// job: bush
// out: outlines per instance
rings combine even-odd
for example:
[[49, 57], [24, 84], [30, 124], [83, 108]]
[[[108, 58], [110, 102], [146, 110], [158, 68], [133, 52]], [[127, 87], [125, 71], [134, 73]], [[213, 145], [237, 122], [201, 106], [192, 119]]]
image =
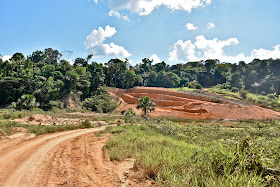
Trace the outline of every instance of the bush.
[[111, 112], [117, 108], [118, 104], [113, 97], [106, 93], [106, 94], [95, 96], [93, 96], [90, 98], [85, 99], [83, 103], [82, 102], [83, 107], [89, 110], [98, 112], [102, 113], [106, 113]]
[[240, 89], [239, 94], [241, 98], [246, 99], [248, 94], [248, 91], [243, 89]]
[[90, 128], [91, 123], [90, 122], [87, 118], [86, 120], [82, 121], [82, 126], [84, 126], [86, 128]]
[[236, 87], [232, 87], [231, 91], [237, 93], [239, 92], [239, 89]]
[[231, 87], [230, 83], [224, 83], [221, 85], [222, 89], [230, 89]]
[[127, 123], [131, 123], [135, 122], [136, 112], [134, 111], [130, 108], [129, 109], [125, 111], [125, 122]]
[[270, 106], [273, 108], [278, 108], [280, 105], [276, 100], [274, 100], [270, 102]]
[[270, 101], [272, 101], [276, 99], [275, 95], [273, 94], [268, 94], [267, 97]]
[[191, 82], [188, 86], [189, 88], [198, 89], [202, 89], [203, 88], [202, 85], [195, 81]]
[[255, 103], [257, 101], [251, 97], [247, 97], [247, 101], [252, 102], [250, 103]]
[[18, 100], [16, 103], [12, 103], [12, 107], [14, 107], [18, 110], [26, 109], [27, 110], [31, 110], [35, 108], [39, 107], [39, 103], [36, 102], [36, 100], [35, 96], [27, 94], [26, 95], [22, 95]]
[[53, 100], [49, 101], [49, 102], [47, 107], [50, 109], [63, 109], [64, 108], [64, 104], [59, 100]]

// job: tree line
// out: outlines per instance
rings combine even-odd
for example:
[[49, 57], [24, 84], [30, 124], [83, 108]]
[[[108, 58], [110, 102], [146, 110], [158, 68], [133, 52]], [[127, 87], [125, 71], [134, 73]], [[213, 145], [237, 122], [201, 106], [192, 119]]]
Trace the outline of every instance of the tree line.
[[217, 85], [226, 88], [242, 88], [251, 92], [265, 95], [271, 93], [278, 95], [280, 94], [280, 60], [275, 60], [271, 59], [265, 60], [260, 60], [256, 59], [248, 64], [242, 61], [234, 64], [230, 63], [221, 63], [218, 59], [213, 59], [202, 61], [190, 62], [183, 64], [168, 65], [163, 61], [159, 63], [154, 63], [149, 58], [144, 58], [141, 63], [132, 66], [127, 59], [123, 60], [119, 59], [112, 59], [104, 64], [92, 62], [92, 54], [84, 58], [76, 58], [72, 66], [67, 60], [62, 59], [62, 55], [59, 51], [49, 48], [43, 51], [37, 50], [30, 55], [25, 57], [22, 53], [15, 53], [9, 60], [3, 61], [0, 57], [0, 105], [6, 105], [15, 102], [24, 95], [28, 94], [34, 96], [39, 104], [40, 108], [49, 109], [54, 105], [58, 105], [61, 99], [72, 92], [77, 93], [81, 100], [92, 97], [104, 92], [99, 90], [105, 86], [127, 89], [135, 86], [175, 88], [176, 87], [186, 87], [196, 88], [209, 87]]

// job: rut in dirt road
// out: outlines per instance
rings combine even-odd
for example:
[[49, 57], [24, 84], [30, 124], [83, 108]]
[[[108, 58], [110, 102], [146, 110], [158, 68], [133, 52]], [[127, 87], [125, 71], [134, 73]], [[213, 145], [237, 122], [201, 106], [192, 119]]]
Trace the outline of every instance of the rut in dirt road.
[[117, 173], [113, 171], [112, 165], [105, 165], [102, 159], [102, 148], [105, 141], [97, 141], [93, 139], [94, 133], [105, 129], [105, 127], [99, 127], [101, 128], [76, 130], [42, 136], [22, 143], [5, 150], [0, 150], [0, 186], [53, 186], [117, 186], [117, 182], [119, 178]]

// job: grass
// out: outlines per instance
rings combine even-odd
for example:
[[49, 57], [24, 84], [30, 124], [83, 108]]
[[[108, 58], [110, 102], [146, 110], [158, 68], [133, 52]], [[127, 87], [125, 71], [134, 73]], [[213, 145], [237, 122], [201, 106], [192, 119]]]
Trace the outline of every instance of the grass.
[[0, 124], [0, 134], [7, 136], [11, 135], [15, 132], [11, 131], [12, 127], [22, 127], [28, 130], [26, 132], [33, 133], [38, 136], [39, 135], [47, 134], [49, 133], [60, 132], [69, 130], [82, 129], [86, 128], [83, 124], [77, 125], [65, 125], [49, 126], [27, 125], [23, 124], [19, 124], [15, 122], [7, 121], [1, 121]]
[[[0, 110], [0, 135], [8, 136], [13, 134], [12, 127], [22, 127], [28, 130], [26, 131], [38, 135], [64, 131], [77, 129], [81, 129], [89, 127], [90, 128], [94, 126], [92, 126], [87, 124], [86, 125], [84, 120], [80, 125], [66, 125], [48, 126], [44, 126], [19, 124], [11, 120], [18, 118], [22, 118], [28, 116], [30, 116], [36, 114], [48, 115], [53, 116], [67, 118], [75, 118], [77, 117], [82, 119], [86, 119], [85, 117], [77, 115], [74, 116], [70, 114], [66, 113], [66, 110], [61, 110], [55, 112], [51, 111], [46, 112], [41, 110], [28, 111], [26, 110], [18, 111], [5, 109], [1, 109], [3, 110]], [[95, 115], [97, 116], [89, 117], [93, 121], [106, 121], [110, 122], [109, 124], [114, 122], [114, 121], [120, 117], [108, 115]], [[69, 112], [76, 112], [76, 110], [67, 110]]]
[[[277, 100], [273, 100], [269, 99], [269, 97], [261, 95], [255, 94], [249, 92], [247, 95], [247, 97], [246, 101], [251, 103], [261, 105], [259, 106], [265, 107], [272, 108], [279, 111], [280, 109], [280, 98]], [[212, 92], [221, 95], [229, 99], [236, 100], [245, 100], [240, 97], [239, 93], [236, 93], [226, 89], [222, 89], [217, 87], [213, 87], [209, 89], [211, 93]]]
[[155, 181], [160, 185], [165, 186], [269, 186], [280, 186], [278, 176], [268, 168], [280, 169], [280, 159], [278, 151], [280, 144], [280, 124], [278, 121], [264, 122], [242, 122], [234, 125], [229, 128], [224, 128], [220, 124], [204, 125], [179, 125], [175, 123], [166, 121], [162, 122], [149, 122], [145, 121], [142, 126], [134, 126], [130, 125], [118, 127], [109, 127], [105, 130], [115, 136], [106, 143], [106, 147], [112, 160], [121, 160], [132, 157], [136, 159], [134, 169], [143, 168], [147, 177]]
[[[6, 136], [10, 135], [14, 133], [11, 129], [11, 127], [23, 127], [27, 129], [31, 133], [38, 135], [69, 130], [80, 129], [85, 128], [85, 124], [75, 125], [65, 125], [51, 126], [47, 126], [41, 125], [43, 126], [31, 125], [19, 124], [15, 122], [11, 121], [11, 120], [25, 117], [37, 114], [55, 116], [53, 117], [65, 118], [80, 119], [94, 121], [104, 121], [110, 124], [115, 124], [119, 120], [124, 121], [124, 116], [108, 114], [90, 113], [93, 115], [87, 116], [83, 115], [83, 113], [88, 112], [88, 111], [77, 109], [73, 109], [50, 111], [45, 111], [38, 109], [31, 111], [27, 110], [23, 110], [19, 111], [10, 109], [0, 109], [0, 135], [4, 135]], [[82, 114], [74, 113], [75, 112], [81, 112]]]

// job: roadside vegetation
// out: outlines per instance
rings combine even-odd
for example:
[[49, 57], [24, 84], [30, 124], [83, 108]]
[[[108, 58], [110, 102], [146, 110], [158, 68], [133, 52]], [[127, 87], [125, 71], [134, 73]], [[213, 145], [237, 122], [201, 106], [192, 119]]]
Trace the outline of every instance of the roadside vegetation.
[[[123, 120], [124, 116], [114, 115], [113, 114], [107, 115], [97, 114], [91, 113], [91, 116], [84, 116], [83, 114], [90, 111], [78, 109], [58, 110], [54, 111], [32, 110], [34, 111], [24, 110], [19, 111], [8, 109], [2, 109], [0, 112], [0, 136], [8, 136], [13, 134], [18, 131], [13, 131], [13, 128], [20, 127], [25, 128], [27, 133], [34, 133], [35, 135], [39, 135], [51, 133], [64, 131], [71, 130], [89, 128], [95, 128], [95, 125], [91, 125], [91, 121], [103, 121], [107, 124], [115, 124], [118, 119]], [[81, 119], [81, 123], [73, 125], [72, 124], [66, 125], [57, 124], [49, 125], [38, 125], [39, 123], [35, 125], [29, 124], [21, 124], [12, 120], [15, 119], [34, 115], [38, 114], [51, 116], [61, 118], [77, 119]]]
[[219, 123], [206, 125], [200, 124], [196, 125], [188, 124], [183, 126], [169, 121], [142, 121], [137, 123], [142, 125], [129, 125], [118, 127], [108, 127], [106, 131], [114, 135], [107, 143], [106, 147], [112, 160], [122, 160], [128, 158], [135, 158], [134, 170], [144, 170], [146, 179], [148, 178], [163, 186], [279, 186], [280, 165], [279, 164], [278, 150], [280, 145], [280, 124], [278, 121], [264, 122], [245, 122], [233, 124], [228, 127], [223, 127]]
[[235, 87], [231, 89], [227, 88], [224, 88], [223, 85], [217, 85], [217, 86], [210, 88], [209, 91], [226, 97], [227, 98], [235, 100], [243, 100], [248, 102], [254, 104], [264, 107], [268, 107], [276, 110], [280, 110], [280, 98], [278, 98], [275, 94], [269, 93], [271, 94], [264, 95], [254, 94], [247, 91], [243, 89], [239, 89]]

